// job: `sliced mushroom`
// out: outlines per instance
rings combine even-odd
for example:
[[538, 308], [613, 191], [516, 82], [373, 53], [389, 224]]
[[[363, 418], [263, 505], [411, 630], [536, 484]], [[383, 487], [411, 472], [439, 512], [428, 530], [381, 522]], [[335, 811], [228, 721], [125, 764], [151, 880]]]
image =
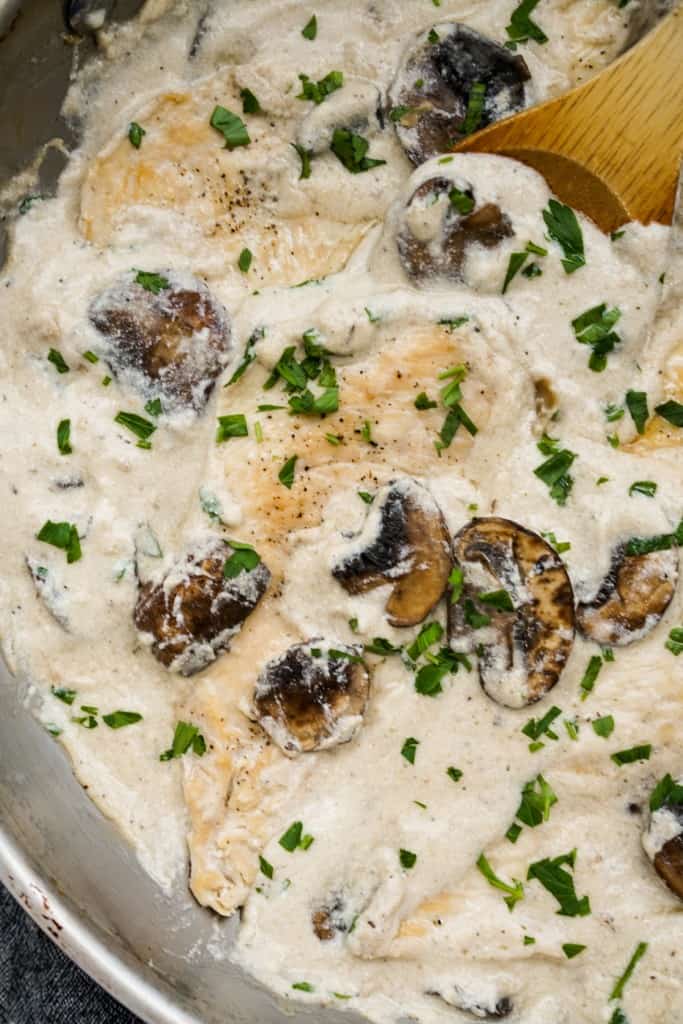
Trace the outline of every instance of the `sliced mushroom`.
[[436, 996], [449, 1005], [460, 1009], [478, 1019], [485, 1020], [498, 1020], [506, 1017], [512, 1012], [513, 1002], [509, 996], [500, 996], [497, 984], [493, 983], [483, 986], [490, 991], [473, 991], [469, 988], [456, 983], [427, 991], [428, 995]]
[[305, 150], [316, 155], [330, 149], [335, 129], [347, 129], [367, 137], [381, 130], [383, 123], [381, 96], [377, 86], [368, 80], [357, 78], [345, 78], [343, 87], [332, 93], [321, 103], [313, 106], [305, 117], [297, 134], [297, 142]]
[[317, 639], [307, 643], [293, 645], [278, 657], [268, 662], [258, 678], [253, 699], [255, 715], [263, 729], [287, 756], [333, 747], [351, 741], [360, 729], [369, 694], [369, 674], [360, 656], [362, 648], [340, 645], [335, 648]]
[[138, 630], [145, 635], [157, 660], [173, 671], [189, 676], [205, 668], [222, 652], [229, 649], [231, 640], [265, 593], [270, 580], [270, 572], [261, 560], [250, 569], [244, 568], [231, 578], [225, 575], [226, 562], [236, 553], [227, 542], [213, 537], [209, 542], [174, 565], [159, 583], [146, 582], [141, 586], [134, 612], [134, 621]]
[[656, 626], [672, 600], [678, 580], [678, 552], [675, 548], [638, 555], [627, 555], [627, 544], [619, 544], [614, 551], [610, 568], [594, 597], [589, 601], [579, 603], [577, 610], [577, 626], [583, 635], [601, 644], [619, 646], [627, 645], [642, 638]]
[[134, 272], [97, 297], [89, 309], [90, 320], [106, 339], [105, 359], [112, 373], [146, 397], [161, 398], [164, 412], [184, 407], [200, 412], [207, 402], [218, 376], [227, 364], [231, 348], [231, 328], [227, 311], [212, 297], [205, 284], [193, 278], [185, 278], [182, 282], [169, 271], [156, 274], [144, 274]]
[[386, 608], [389, 624], [399, 627], [415, 625], [424, 619], [444, 594], [452, 562], [449, 533], [439, 507], [427, 489], [409, 477], [390, 483], [376, 498], [370, 509], [363, 530], [354, 538], [349, 551], [332, 569], [333, 576], [350, 594], [359, 594], [386, 584], [394, 584]]
[[477, 652], [480, 681], [487, 694], [499, 703], [512, 708], [519, 708], [541, 699], [557, 682], [570, 654], [574, 636], [574, 601], [571, 583], [564, 564], [553, 548], [538, 535], [510, 520], [493, 517], [473, 519], [454, 539], [454, 552], [457, 565], [463, 572], [462, 592], [458, 600], [449, 602], [449, 639], [453, 650], [469, 653]]
[[[642, 837], [643, 846], [657, 873], [676, 896], [683, 901], [683, 802], [676, 799], [667, 799], [659, 808], [651, 813], [647, 828]], [[683, 786], [683, 777], [677, 780], [677, 786]]]
[[[389, 95], [398, 137], [409, 159], [417, 165], [440, 153], [447, 152], [469, 131], [478, 129], [520, 110], [528, 104], [527, 85], [531, 77], [524, 59], [485, 36], [459, 23], [444, 23], [420, 34], [415, 43], [404, 55]], [[481, 104], [479, 114], [470, 113], [470, 124], [466, 124], [468, 112]]]
[[436, 279], [463, 281], [464, 264], [468, 248], [474, 244], [493, 249], [505, 238], [513, 234], [510, 220], [495, 203], [487, 202], [478, 206], [471, 186], [465, 183], [459, 189], [454, 181], [444, 176], [436, 176], [425, 181], [413, 192], [401, 217], [396, 239], [400, 260], [407, 274], [418, 283]]

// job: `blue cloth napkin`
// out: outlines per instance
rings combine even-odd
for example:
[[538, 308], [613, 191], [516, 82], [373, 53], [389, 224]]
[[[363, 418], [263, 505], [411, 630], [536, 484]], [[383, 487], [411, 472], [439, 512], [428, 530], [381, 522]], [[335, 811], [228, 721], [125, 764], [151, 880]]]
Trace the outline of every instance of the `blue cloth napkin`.
[[142, 1024], [139, 1019], [126, 1010], [69, 960], [40, 930], [8, 892], [0, 884], [0, 1024]]

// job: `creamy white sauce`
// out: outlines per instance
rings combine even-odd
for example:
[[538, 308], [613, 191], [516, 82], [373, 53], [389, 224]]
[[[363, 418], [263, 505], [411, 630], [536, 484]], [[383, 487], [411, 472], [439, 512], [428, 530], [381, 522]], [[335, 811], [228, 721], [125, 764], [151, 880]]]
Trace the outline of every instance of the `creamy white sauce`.
[[[85, 117], [85, 140], [64, 174], [57, 198], [37, 203], [16, 223], [10, 260], [0, 279], [2, 480], [6, 524], [0, 578], [0, 627], [7, 661], [42, 696], [41, 719], [59, 730], [82, 784], [133, 845], [147, 870], [166, 887], [185, 870], [187, 815], [178, 762], [159, 762], [189, 701], [206, 710], [206, 739], [223, 740], [210, 708], [234, 703], [247, 722], [249, 704], [231, 691], [230, 653], [189, 681], [157, 664], [132, 624], [137, 574], [161, 578], [182, 553], [219, 529], [207, 508], [237, 537], [249, 537], [240, 469], [267, 459], [277, 505], [277, 469], [296, 449], [298, 427], [256, 407], [283, 395], [260, 387], [282, 352], [314, 326], [340, 374], [369, 366], [438, 319], [470, 318], [452, 333], [452, 354], [439, 369], [467, 360], [462, 403], [484, 417], [470, 446], [433, 458], [444, 410], [395, 414], [388, 399], [366, 410], [385, 462], [369, 463], [364, 489], [373, 493], [394, 476], [415, 475], [435, 497], [453, 534], [475, 513], [502, 515], [572, 545], [563, 554], [578, 600], [595, 594], [619, 541], [672, 530], [683, 511], [680, 446], [627, 445], [634, 436], [629, 416], [607, 423], [606, 405], [622, 405], [627, 389], [647, 390], [651, 409], [681, 372], [680, 259], [670, 267], [665, 227], [630, 225], [615, 242], [580, 217], [587, 266], [567, 276], [541, 217], [550, 195], [544, 181], [521, 164], [480, 155], [411, 167], [389, 126], [373, 121], [373, 97], [386, 95], [405, 45], [434, 23], [458, 20], [501, 41], [514, 4], [509, 2], [317, 3], [318, 37], [310, 42], [300, 34], [312, 11], [299, 0], [222, 6], [209, 15], [189, 60], [197, 12], [180, 4], [160, 19], [151, 5], [140, 23], [103, 35], [105, 57], [76, 78], [68, 106]], [[683, 913], [643, 856], [640, 839], [650, 788], [664, 773], [680, 774], [681, 669], [663, 643], [683, 614], [681, 587], [660, 623], [603, 667], [593, 693], [583, 702], [579, 683], [597, 646], [578, 637], [558, 686], [536, 707], [514, 711], [491, 700], [462, 666], [434, 699], [414, 693], [413, 674], [399, 658], [374, 659], [371, 700], [359, 732], [355, 719], [333, 750], [274, 760], [262, 777], [274, 795], [264, 837], [250, 842], [274, 868], [272, 881], [260, 874], [247, 899], [235, 957], [282, 997], [356, 1008], [376, 1021], [468, 1021], [510, 999], [513, 1019], [528, 1024], [584, 1024], [611, 1019], [609, 993], [639, 940], [650, 947], [626, 989], [623, 1006], [633, 1024], [683, 1022]], [[147, 452], [113, 419], [119, 410], [145, 412], [129, 378], [102, 385], [107, 366], [82, 360], [84, 350], [101, 351], [101, 339], [86, 317], [89, 303], [133, 267], [201, 276], [232, 317], [233, 357], [204, 414], [163, 415]], [[148, 126], [139, 154], [153, 143], [157, 94], [188, 92], [236, 111], [243, 87], [254, 91], [268, 116], [246, 117], [254, 144], [232, 152], [199, 150], [188, 197], [178, 191], [173, 147], [163, 155], [170, 201], [111, 203], [88, 241], [78, 213], [92, 161], [114, 159], [131, 119]], [[377, 636], [405, 645], [419, 630], [389, 627], [384, 613], [390, 585], [353, 597], [334, 582], [330, 570], [356, 533], [373, 533], [372, 512], [356, 496], [358, 457], [342, 472], [315, 525], [293, 529], [288, 537], [277, 610], [292, 636], [350, 643]], [[503, 208], [514, 233], [494, 249], [469, 249], [462, 282], [414, 288], [397, 258], [396, 239], [407, 198], [435, 173]], [[534, 14], [550, 41], [522, 45], [536, 100], [557, 94], [616, 56], [642, 11], [618, 9], [610, 0], [542, 0]], [[528, 864], [576, 849], [575, 892], [592, 900], [590, 917], [557, 916], [554, 898], [536, 881], [525, 881]], [[570, 321], [599, 302], [620, 308], [620, 342], [601, 375], [588, 370], [589, 349], [575, 340]], [[334, 117], [364, 117], [371, 155], [387, 164], [353, 176], [326, 150]], [[544, 429], [576, 454], [570, 499], [560, 507], [533, 471], [544, 458], [535, 447]], [[209, 783], [217, 748], [203, 759], [185, 759], [186, 795], [195, 836], [203, 816], [226, 814], [224, 790]], [[255, 197], [235, 238], [224, 206], [212, 206], [216, 155], [247, 176]], [[559, 798], [546, 823], [524, 831], [514, 846], [504, 838], [526, 784], [542, 772]], [[197, 897], [220, 910], [229, 903], [230, 874], [220, 843], [238, 832], [228, 820], [202, 851], [220, 881]], [[68, 566], [63, 552], [35, 540], [47, 518], [77, 525], [84, 558]], [[530, 241], [548, 248], [539, 278], [516, 276], [504, 297], [500, 293], [510, 255]], [[262, 424], [265, 439], [214, 444], [216, 416], [239, 411]], [[343, 70], [346, 84], [317, 107], [297, 99], [299, 72], [318, 80], [333, 69]], [[139, 712], [144, 720], [123, 730], [83, 729], [81, 705]], [[524, 897], [511, 912], [474, 866], [483, 850], [500, 877], [524, 881]], [[342, 271], [300, 289], [286, 286], [312, 276], [328, 232], [334, 248], [353, 254]], [[557, 704], [556, 741], [531, 754], [520, 727]], [[344, 932], [324, 943], [313, 934], [310, 914], [335, 895]], [[277, 225], [311, 216], [291, 250], [273, 248], [263, 212]], [[423, 240], [438, 239], [442, 203], [411, 213], [411, 228]], [[267, 328], [239, 388], [223, 390], [255, 329]], [[552, 422], [536, 415], [533, 382], [550, 381], [559, 413]], [[654, 744], [651, 761], [617, 768], [608, 755], [646, 741]], [[277, 841], [286, 826], [297, 819], [316, 841], [290, 854]], [[659, 811], [644, 846], [649, 855], [674, 834], [668, 812]], [[301, 181], [292, 139], [316, 152], [311, 178]], [[70, 418], [73, 454], [59, 455], [54, 432], [61, 419]], [[590, 721], [612, 713], [616, 727], [608, 741], [596, 735]], [[237, 271], [235, 257], [246, 244], [255, 256], [248, 277]], [[656, 498], [627, 493], [635, 480], [656, 481]], [[62, 353], [71, 371], [60, 375], [45, 357], [52, 346]], [[419, 740], [414, 765], [400, 755], [406, 737]], [[78, 691], [70, 707], [51, 695], [51, 686]], [[587, 951], [569, 961], [561, 944], [584, 943]], [[238, 755], [248, 767], [259, 758], [247, 741]], [[401, 848], [418, 855], [413, 869], [401, 867]], [[179, 107], [175, 145], [183, 145], [183, 107]], [[564, 720], [577, 723], [578, 741], [565, 732]], [[250, 656], [257, 669], [267, 656], [258, 647]], [[444, 601], [429, 618], [445, 624]]]

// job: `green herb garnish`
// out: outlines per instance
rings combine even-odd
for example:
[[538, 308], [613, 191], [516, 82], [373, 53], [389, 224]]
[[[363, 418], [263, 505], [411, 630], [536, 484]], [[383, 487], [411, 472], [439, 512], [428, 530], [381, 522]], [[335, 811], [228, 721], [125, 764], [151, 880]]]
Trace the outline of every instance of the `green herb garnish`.
[[527, 880], [536, 879], [553, 895], [558, 902], [560, 908], [557, 913], [564, 916], [585, 916], [591, 913], [589, 896], [577, 897], [573, 877], [569, 872], [565, 870], [564, 865], [574, 868], [576, 857], [576, 848], [569, 853], [559, 856], [553, 859], [546, 858], [531, 864], [528, 870]]
[[49, 544], [65, 551], [68, 564], [78, 561], [82, 555], [78, 532], [75, 525], [67, 522], [54, 522], [48, 519], [36, 536], [38, 540]]
[[231, 438], [248, 436], [248, 429], [245, 414], [231, 414], [218, 417], [218, 426], [215, 439], [217, 443], [225, 442]]
[[136, 122], [130, 122], [128, 130], [128, 137], [129, 141], [134, 148], [139, 149], [143, 138], [146, 133], [146, 130]]
[[652, 744], [646, 743], [613, 753], [611, 758], [615, 764], [621, 766], [641, 761], [649, 760], [652, 750]]
[[136, 723], [142, 720], [143, 716], [140, 713], [122, 710], [118, 710], [111, 713], [103, 715], [102, 718], [106, 725], [113, 729], [119, 729]]
[[[585, 264], [584, 243], [581, 229], [574, 211], [569, 207], [554, 199], [550, 199], [547, 208], [543, 210], [543, 217], [549, 236], [560, 245], [564, 253], [562, 264], [567, 274], [573, 273]], [[539, 0], [524, 0], [529, 10], [533, 8]], [[524, 2], [520, 8], [525, 6]]]
[[240, 147], [248, 145], [251, 141], [246, 125], [239, 116], [233, 113], [222, 106], [216, 105], [210, 119], [210, 125], [223, 136], [227, 148], [231, 150]]
[[190, 723], [179, 721], [176, 725], [171, 748], [160, 754], [160, 761], [164, 762], [182, 757], [191, 749], [198, 756], [202, 756], [206, 751], [206, 743], [197, 726]]
[[483, 853], [481, 853], [476, 863], [477, 868], [486, 879], [490, 885], [506, 893], [504, 900], [510, 911], [512, 911], [517, 902], [524, 898], [524, 891], [522, 883], [520, 881], [513, 879], [512, 884], [505, 883], [494, 871]]

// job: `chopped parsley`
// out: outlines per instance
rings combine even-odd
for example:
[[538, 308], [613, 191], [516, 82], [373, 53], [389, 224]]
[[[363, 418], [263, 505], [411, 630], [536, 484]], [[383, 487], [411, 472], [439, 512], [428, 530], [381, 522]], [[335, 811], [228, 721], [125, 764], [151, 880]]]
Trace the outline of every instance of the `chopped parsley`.
[[372, 504], [374, 500], [375, 496], [368, 492], [364, 491], [358, 491], [357, 493], [359, 498], [366, 504]]
[[587, 948], [585, 944], [581, 944], [566, 943], [562, 945], [562, 949], [567, 959], [572, 959], [580, 954]]
[[391, 642], [381, 637], [374, 637], [371, 643], [364, 645], [364, 650], [368, 653], [374, 654], [378, 656], [387, 656], [401, 654], [403, 648], [394, 646]]
[[474, 208], [475, 202], [473, 196], [468, 192], [462, 191], [455, 187], [449, 191], [448, 196], [449, 200], [454, 209], [462, 216], [468, 215]]
[[549, 489], [551, 498], [560, 505], [564, 505], [573, 486], [573, 479], [568, 471], [576, 458], [576, 454], [568, 449], [560, 449], [556, 447], [552, 454], [540, 465], [534, 469], [534, 473]]
[[556, 552], [560, 554], [571, 549], [571, 542], [566, 541], [564, 542], [560, 542], [553, 531], [541, 531], [541, 536], [547, 539]]
[[82, 555], [78, 532], [75, 525], [67, 522], [54, 522], [47, 519], [37, 535], [37, 539], [65, 551], [68, 564], [78, 561]]
[[491, 618], [487, 614], [479, 612], [471, 599], [467, 598], [464, 603], [464, 617], [466, 624], [475, 629], [484, 628], [490, 624]]
[[243, 571], [248, 572], [252, 571], [261, 561], [260, 556], [252, 545], [234, 540], [229, 540], [228, 543], [233, 550], [232, 554], [226, 561], [223, 568], [223, 576], [227, 579], [231, 579], [235, 578]]
[[85, 360], [92, 364], [99, 362], [99, 357], [95, 353], [90, 350], [86, 350], [82, 355]]
[[[531, 718], [521, 729], [522, 733], [528, 737], [533, 741], [539, 741], [542, 736], [546, 736], [553, 740], [557, 740], [558, 736], [551, 728], [552, 725], [556, 718], [560, 716], [562, 712], [560, 708], [556, 706], [552, 706], [541, 719]], [[539, 747], [544, 745], [540, 742]]]
[[140, 439], [136, 446], [149, 449], [151, 445], [148, 439], [157, 429], [156, 425], [149, 420], [134, 413], [119, 411], [114, 418], [115, 422], [123, 426]]
[[399, 849], [399, 858], [401, 866], [408, 871], [414, 867], [417, 860], [417, 854], [411, 851], [404, 849]]
[[159, 416], [163, 414], [163, 407], [160, 398], [157, 397], [148, 401], [145, 405], [145, 411], [149, 414], [155, 416]]
[[638, 944], [625, 970], [615, 984], [610, 994], [610, 1000], [614, 1000], [621, 999], [625, 986], [630, 979], [639, 961], [645, 954], [648, 948], [648, 943], [640, 941]]
[[231, 150], [240, 147], [248, 145], [251, 141], [246, 125], [239, 116], [233, 113], [222, 106], [216, 105], [210, 119], [210, 125], [223, 136], [227, 148]]
[[463, 364], [459, 364], [439, 374], [437, 379], [448, 381], [442, 388], [440, 394], [441, 401], [448, 411], [439, 435], [439, 439], [435, 444], [437, 452], [440, 456], [441, 451], [449, 447], [461, 423], [472, 437], [479, 431], [462, 406], [462, 394], [461, 385], [467, 375], [467, 369]]
[[269, 879], [273, 879], [274, 874], [274, 870], [273, 865], [269, 862], [261, 855], [259, 855], [259, 867], [261, 872]]
[[516, 47], [520, 43], [526, 43], [531, 39], [540, 44], [546, 43], [549, 39], [540, 26], [531, 19], [530, 15], [538, 4], [540, 0], [523, 0], [512, 12], [510, 22], [506, 27], [509, 43]]
[[478, 869], [492, 887], [496, 888], [506, 893], [504, 900], [510, 911], [512, 911], [517, 902], [524, 898], [524, 891], [522, 883], [514, 878], [511, 884], [506, 883], [495, 873], [484, 854], [485, 853], [481, 853], [476, 863]]
[[238, 267], [242, 273], [247, 273], [251, 266], [253, 258], [251, 251], [247, 248], [243, 248], [240, 253], [238, 260]]
[[640, 391], [628, 390], [625, 397], [626, 405], [632, 418], [638, 434], [644, 433], [646, 423], [649, 417], [648, 405], [646, 392]]
[[[584, 243], [581, 229], [575, 214], [571, 208], [554, 199], [550, 199], [547, 208], [543, 210], [543, 218], [550, 238], [557, 242], [561, 247], [564, 253], [562, 264], [567, 274], [571, 274], [581, 267], [585, 265]], [[520, 7], [527, 5], [529, 10], [533, 8], [538, 0], [526, 0]]]
[[655, 812], [665, 805], [675, 805], [683, 803], [683, 786], [675, 781], [668, 772], [655, 786], [650, 796], [649, 803], [650, 811]]
[[673, 400], [669, 400], [655, 407], [655, 412], [675, 427], [683, 428], [683, 404]]
[[585, 700], [592, 691], [602, 666], [603, 661], [600, 655], [593, 655], [590, 659], [581, 681], [580, 686], [582, 693], [582, 700]]
[[515, 610], [512, 600], [508, 591], [502, 589], [478, 594], [478, 600], [483, 603], [492, 607], [499, 611], [511, 612]]
[[296, 143], [292, 143], [292, 145], [300, 159], [301, 165], [300, 169], [299, 180], [308, 179], [311, 175], [311, 160], [313, 156], [313, 152]]
[[142, 720], [142, 714], [135, 712], [122, 710], [118, 710], [111, 713], [103, 715], [102, 718], [106, 725], [113, 729], [119, 729], [136, 723]]
[[311, 993], [315, 991], [314, 986], [306, 981], [300, 981], [302, 982], [293, 983], [291, 987], [295, 990]]
[[386, 163], [384, 159], [375, 159], [367, 156], [369, 145], [368, 141], [358, 134], [348, 129], [336, 128], [333, 135], [330, 149], [347, 170], [354, 174], [364, 172]]
[[404, 742], [401, 751], [401, 756], [405, 758], [411, 765], [414, 765], [417, 747], [420, 741], [413, 737], [408, 737]]
[[669, 633], [668, 638], [665, 643], [665, 647], [675, 656], [679, 656], [683, 651], [683, 627], [674, 627]]
[[141, 125], [136, 122], [130, 122], [128, 130], [128, 140], [134, 148], [139, 149], [143, 138], [146, 133], [146, 131]]
[[673, 547], [683, 545], [683, 518], [672, 533], [647, 537], [636, 537], [629, 540], [626, 545], [626, 555], [637, 555], [648, 554], [654, 551], [668, 550]]
[[73, 704], [77, 694], [76, 690], [60, 687], [56, 687], [52, 686], [51, 691], [52, 695], [67, 705], [71, 705]]
[[315, 840], [312, 836], [303, 833], [303, 825], [301, 821], [296, 821], [291, 825], [279, 839], [279, 845], [288, 852], [292, 853], [298, 849], [307, 850]]
[[652, 750], [652, 744], [648, 743], [634, 746], [634, 747], [619, 751], [611, 755], [612, 761], [619, 766], [634, 763], [638, 761], [642, 761], [649, 760]]
[[317, 105], [321, 104], [328, 95], [341, 88], [344, 82], [342, 71], [331, 71], [316, 83], [305, 74], [298, 74], [302, 87], [302, 92], [295, 98], [311, 101]]
[[51, 347], [48, 353], [47, 360], [53, 364], [59, 374], [63, 374], [69, 372], [70, 368], [59, 351]]
[[160, 761], [164, 762], [182, 757], [191, 749], [196, 756], [203, 756], [206, 751], [206, 743], [197, 726], [190, 723], [179, 721], [176, 726], [171, 747], [160, 755]]
[[462, 596], [464, 585], [464, 571], [458, 566], [454, 566], [449, 575], [448, 580], [450, 588], [450, 603], [454, 604], [458, 602]]
[[429, 409], [438, 407], [438, 403], [430, 399], [427, 394], [423, 391], [416, 396], [414, 403], [415, 408], [420, 411], [424, 411]]
[[72, 453], [72, 449], [70, 441], [70, 437], [71, 423], [70, 419], [64, 419], [59, 422], [57, 429], [57, 444], [59, 452], [63, 455], [67, 455]]
[[264, 113], [257, 98], [253, 92], [247, 88], [242, 88], [240, 91], [240, 98], [242, 99], [243, 113], [254, 115]]
[[595, 372], [602, 372], [607, 364], [607, 356], [621, 340], [619, 334], [611, 329], [621, 316], [621, 312], [618, 307], [608, 308], [604, 302], [587, 310], [572, 321], [572, 325], [576, 339], [579, 343], [588, 345], [593, 349], [589, 361], [589, 368]]
[[515, 817], [524, 824], [530, 827], [536, 827], [549, 820], [551, 807], [558, 802], [557, 796], [550, 785], [541, 774], [523, 786], [520, 804], [516, 812]]
[[[526, 262], [531, 253], [541, 256], [547, 256], [547, 250], [530, 241], [526, 244], [525, 251], [513, 252], [510, 256], [506, 273], [502, 288], [502, 294], [505, 294], [510, 283]], [[536, 263], [533, 263], [524, 270], [525, 277], [534, 277], [539, 276], [542, 272]]]
[[314, 40], [317, 35], [317, 18], [314, 13], [301, 31], [302, 36], [310, 41]]
[[454, 766], [450, 766], [446, 769], [446, 773], [451, 780], [457, 783], [463, 776], [463, 771]]
[[136, 270], [135, 283], [139, 284], [143, 289], [157, 295], [162, 291], [170, 287], [170, 283], [168, 279], [162, 275], [152, 272]]
[[[486, 84], [482, 82], [474, 82], [471, 87], [468, 99], [468, 105], [464, 121], [459, 130], [464, 135], [468, 135], [474, 132], [479, 128], [484, 112], [484, 107], [486, 95]], [[436, 38], [434, 42], [438, 41], [438, 36], [435, 32]]]
[[287, 489], [291, 489], [293, 485], [295, 472], [295, 468], [298, 457], [299, 456], [295, 454], [285, 461], [278, 474], [278, 479]]
[[440, 641], [443, 635], [443, 628], [439, 622], [433, 621], [422, 626], [418, 635], [413, 642], [406, 650], [407, 655], [414, 663], [431, 646]]
[[635, 493], [650, 497], [654, 497], [657, 490], [657, 483], [652, 481], [636, 481], [630, 485], [628, 493], [630, 497]]
[[615, 726], [613, 715], [607, 715], [591, 721], [592, 727], [597, 736], [604, 738], [609, 738], [613, 731]]
[[218, 426], [216, 434], [216, 443], [221, 443], [235, 437], [241, 437], [248, 436], [248, 429], [245, 414], [231, 414], [218, 417]]
[[545, 858], [530, 865], [527, 874], [527, 880], [536, 879], [554, 896], [560, 906], [557, 913], [563, 916], [585, 916], [591, 913], [589, 896], [578, 898], [576, 894], [573, 877], [564, 867], [569, 866], [573, 872], [577, 852], [574, 848], [570, 853], [561, 855], [553, 859]]

